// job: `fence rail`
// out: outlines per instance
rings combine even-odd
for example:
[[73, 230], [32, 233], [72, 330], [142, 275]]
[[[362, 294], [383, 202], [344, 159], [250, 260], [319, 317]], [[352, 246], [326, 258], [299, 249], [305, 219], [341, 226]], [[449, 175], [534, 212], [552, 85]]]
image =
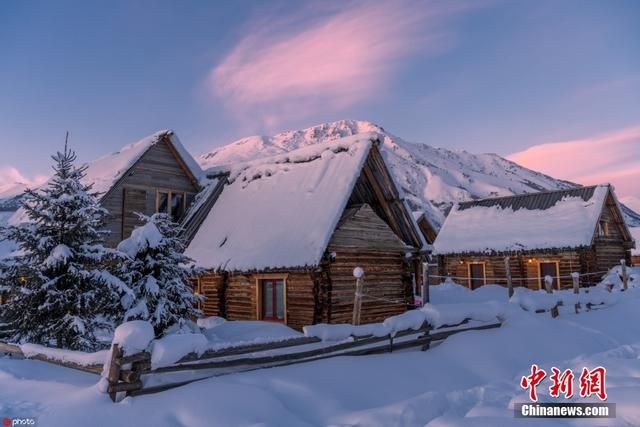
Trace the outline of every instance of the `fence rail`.
[[[419, 329], [408, 329], [398, 332], [394, 335], [376, 336], [372, 335], [353, 337], [351, 341], [335, 343], [323, 343], [320, 339], [311, 337], [298, 338], [272, 343], [260, 344], [210, 351], [199, 356], [191, 353], [170, 366], [151, 369], [150, 354], [145, 352], [123, 357], [120, 349], [115, 344], [112, 348], [112, 361], [108, 375], [109, 385], [108, 392], [114, 402], [118, 401], [125, 396], [134, 396], [159, 392], [209, 378], [229, 374], [310, 362], [341, 356], [357, 356], [384, 353], [419, 347], [423, 351], [428, 349], [433, 341], [443, 340], [454, 334], [466, 331], [496, 328], [501, 326], [501, 321], [463, 328], [459, 328], [469, 323], [469, 318], [456, 325], [446, 325], [434, 330], [426, 321]], [[198, 377], [185, 380], [166, 378], [162, 380], [163, 375], [179, 374], [187, 371]], [[279, 354], [259, 354], [287, 349]], [[308, 348], [309, 345], [317, 345], [317, 348]]]

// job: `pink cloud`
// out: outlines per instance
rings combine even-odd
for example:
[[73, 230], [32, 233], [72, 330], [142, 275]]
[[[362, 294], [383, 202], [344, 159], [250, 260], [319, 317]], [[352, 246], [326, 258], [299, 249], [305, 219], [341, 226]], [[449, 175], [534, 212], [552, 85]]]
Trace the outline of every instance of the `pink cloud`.
[[[441, 24], [448, 17], [469, 7], [466, 3], [436, 2], [362, 2], [344, 2], [341, 9], [322, 14], [308, 9], [298, 17], [256, 23], [231, 51], [210, 73], [207, 87], [234, 113], [262, 121], [263, 125], [274, 126], [283, 118], [301, 118], [312, 114], [321, 108], [326, 112], [333, 112], [365, 100], [374, 100], [411, 53], [433, 54], [451, 45], [451, 37]], [[309, 21], [308, 15], [320, 16]]]
[[11, 197], [22, 191], [25, 186], [34, 187], [43, 183], [48, 179], [46, 176], [40, 175], [30, 178], [24, 175], [16, 168], [12, 166], [4, 166], [0, 165], [0, 198]]
[[586, 185], [609, 182], [614, 184], [620, 196], [640, 196], [640, 188], [638, 184], [640, 180], [640, 126], [634, 126], [610, 132], [606, 134], [583, 139], [544, 144], [531, 147], [521, 152], [509, 155], [509, 159], [524, 166], [558, 178], [565, 179]]

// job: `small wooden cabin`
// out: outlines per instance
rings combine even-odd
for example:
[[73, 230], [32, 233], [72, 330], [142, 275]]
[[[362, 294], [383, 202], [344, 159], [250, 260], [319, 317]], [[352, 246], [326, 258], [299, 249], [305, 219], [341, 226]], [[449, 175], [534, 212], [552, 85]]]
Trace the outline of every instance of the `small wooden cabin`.
[[473, 289], [486, 283], [506, 285], [506, 266], [508, 261], [514, 285], [538, 289], [544, 286], [543, 281], [545, 276], [552, 276], [556, 288], [572, 287], [571, 272], [594, 275], [581, 277], [581, 287], [598, 283], [601, 273], [620, 263], [621, 258], [629, 262], [634, 242], [626, 225], [612, 187], [609, 184], [464, 202], [454, 207], [446, 219], [434, 243], [434, 253], [437, 257], [439, 276], [450, 276], [455, 281], [466, 285]]
[[[113, 248], [121, 241], [128, 237], [136, 226], [141, 225], [137, 213], [151, 215], [158, 212], [169, 213], [176, 222], [181, 222], [195, 196], [201, 189], [199, 181], [202, 171], [200, 167], [171, 130], [164, 130], [146, 137], [115, 152], [87, 163], [83, 183], [93, 184], [92, 191], [99, 195], [100, 203], [109, 213], [106, 228], [109, 232], [105, 243]], [[23, 222], [26, 218], [23, 210], [19, 209], [9, 221], [13, 223]]]
[[267, 320], [281, 322], [298, 329], [307, 324], [351, 322], [355, 288], [354, 267], [365, 269], [365, 287], [361, 323], [374, 322], [405, 311], [412, 302], [414, 261], [423, 255], [424, 240], [386, 165], [374, 136], [366, 134], [303, 148], [282, 155], [235, 166], [227, 172], [228, 176], [209, 191], [211, 195], [186, 224], [188, 244], [186, 254], [208, 271], [197, 278], [196, 290], [206, 298], [201, 308], [207, 316], [216, 315], [233, 320]]
[[110, 232], [106, 243], [110, 246], [115, 246], [130, 235], [134, 228], [141, 224], [136, 213], [149, 215], [159, 212], [169, 213], [176, 222], [181, 222], [194, 197], [200, 190], [199, 179], [202, 171], [193, 158], [183, 146], [173, 131], [165, 129], [127, 146], [113, 154], [102, 157], [88, 164], [87, 174], [85, 181], [94, 183], [94, 190], [101, 194], [101, 204], [110, 212], [107, 227]]

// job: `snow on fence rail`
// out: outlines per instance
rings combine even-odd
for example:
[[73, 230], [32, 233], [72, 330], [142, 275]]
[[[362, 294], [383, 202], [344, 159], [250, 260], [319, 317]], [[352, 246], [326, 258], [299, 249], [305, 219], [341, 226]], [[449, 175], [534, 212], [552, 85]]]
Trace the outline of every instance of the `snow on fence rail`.
[[489, 318], [486, 312], [479, 316], [479, 324], [461, 328], [476, 319], [470, 317], [450, 316], [446, 319], [461, 319], [455, 324], [437, 323], [436, 330], [428, 319], [433, 313], [419, 313], [415, 310], [387, 319], [386, 323], [356, 326], [352, 325], [316, 325], [304, 328], [306, 335], [273, 342], [243, 345], [206, 351], [202, 353], [192, 352], [169, 364], [154, 364], [155, 345], [149, 342], [146, 350], [132, 353], [122, 350], [127, 348], [127, 342], [115, 342], [112, 346], [110, 359], [103, 373], [102, 389], [116, 402], [125, 397], [159, 392], [204, 379], [228, 374], [315, 361], [340, 356], [356, 356], [383, 353], [418, 347], [423, 351], [428, 349], [432, 341], [444, 339], [453, 334], [466, 331], [501, 327], [502, 322], [495, 315]]

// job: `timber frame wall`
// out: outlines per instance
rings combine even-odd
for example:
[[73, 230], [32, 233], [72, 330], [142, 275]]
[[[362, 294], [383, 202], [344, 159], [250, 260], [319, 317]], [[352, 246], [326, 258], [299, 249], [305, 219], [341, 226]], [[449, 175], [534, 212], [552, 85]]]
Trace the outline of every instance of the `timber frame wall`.
[[[485, 263], [486, 283], [506, 285], [505, 257], [510, 255], [510, 266], [514, 286], [525, 286], [532, 289], [540, 289], [540, 276], [539, 267], [540, 263], [557, 262], [560, 277], [566, 276], [559, 281], [560, 288], [570, 288], [572, 284], [571, 273], [576, 272], [583, 274], [605, 271], [620, 264], [621, 259], [631, 262], [630, 249], [633, 245], [630, 237], [624, 229], [622, 216], [611, 193], [607, 197], [590, 247], [576, 248], [561, 250], [544, 250], [510, 254], [462, 254], [442, 255], [438, 256], [438, 274], [442, 276], [451, 276], [459, 278], [469, 277], [468, 268], [469, 263]], [[586, 279], [583, 284], [591, 284], [598, 281], [596, 276]], [[456, 279], [463, 284], [469, 286], [469, 280]], [[607, 233], [600, 233], [601, 228]]]
[[218, 315], [231, 320], [260, 320], [260, 287], [262, 278], [281, 278], [285, 285], [285, 322], [291, 327], [300, 329], [305, 325], [320, 323], [346, 323], [352, 321], [355, 288], [354, 267], [364, 268], [364, 293], [370, 297], [362, 299], [361, 323], [379, 322], [390, 316], [404, 312], [413, 301], [413, 278], [422, 255], [416, 248], [422, 248], [421, 235], [399, 194], [376, 144], [371, 150], [319, 265], [309, 268], [247, 272], [209, 272], [197, 278], [196, 291], [206, 297], [201, 307], [206, 316]]
[[101, 199], [101, 205], [109, 211], [108, 221], [105, 227], [110, 233], [106, 240], [108, 246], [114, 247], [121, 241], [129, 236], [134, 228], [141, 224], [136, 213], [151, 215], [157, 212], [156, 200], [158, 191], [178, 193], [185, 195], [184, 203], [185, 212], [195, 195], [200, 190], [197, 180], [190, 172], [169, 140], [167, 135], [158, 142], [150, 147], [142, 156], [127, 172]]

